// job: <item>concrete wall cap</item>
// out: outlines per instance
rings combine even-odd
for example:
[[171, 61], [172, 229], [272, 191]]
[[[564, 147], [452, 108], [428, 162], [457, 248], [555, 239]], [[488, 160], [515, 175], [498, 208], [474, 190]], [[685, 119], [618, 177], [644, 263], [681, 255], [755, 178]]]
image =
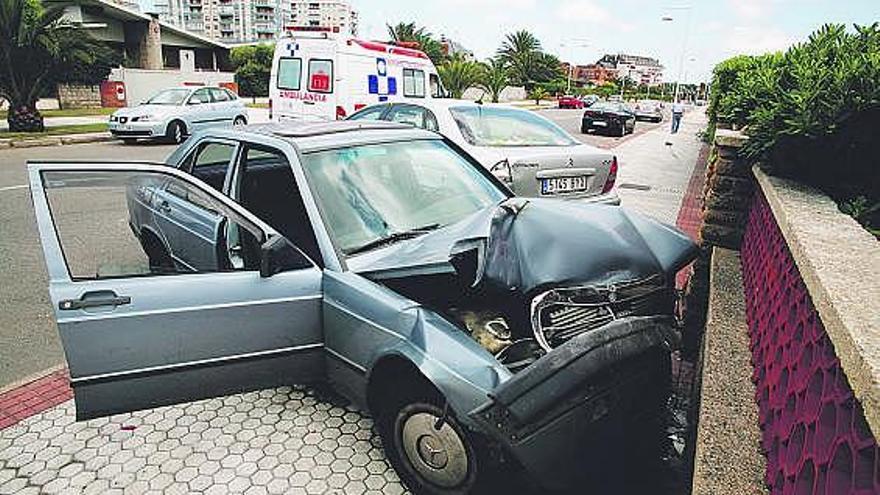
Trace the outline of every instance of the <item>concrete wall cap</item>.
[[734, 130], [724, 129], [716, 129], [714, 142], [716, 146], [741, 148], [749, 138], [743, 132]]
[[834, 201], [817, 190], [790, 180], [769, 176], [755, 165], [753, 172], [766, 198], [802, 278], [855, 394], [862, 406], [868, 423], [875, 437], [880, 438], [880, 242], [853, 219], [839, 211]]

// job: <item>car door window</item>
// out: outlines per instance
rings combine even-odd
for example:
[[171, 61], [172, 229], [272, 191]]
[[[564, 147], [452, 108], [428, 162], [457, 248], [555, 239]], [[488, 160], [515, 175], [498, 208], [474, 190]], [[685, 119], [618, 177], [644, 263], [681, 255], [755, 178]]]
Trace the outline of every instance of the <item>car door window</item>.
[[407, 69], [403, 69], [404, 91], [404, 96], [421, 98], [425, 96], [425, 78], [424, 71], [415, 69]]
[[208, 88], [201, 88], [203, 89], [196, 90], [189, 99], [188, 104], [195, 105], [211, 103], [211, 98], [210, 93]]
[[226, 91], [221, 88], [210, 88], [210, 92], [212, 96], [213, 101], [218, 103], [227, 102], [230, 100], [229, 96]]
[[425, 110], [419, 107], [411, 105], [394, 105], [385, 120], [387, 120], [400, 123], [409, 124], [419, 128], [425, 128]]
[[182, 168], [209, 185], [218, 191], [223, 192], [236, 146], [230, 143], [206, 142], [199, 145], [185, 160]]
[[323, 93], [333, 93], [333, 64], [332, 60], [324, 59], [310, 59], [308, 66], [308, 90], [312, 92]]
[[232, 197], [249, 211], [278, 231], [320, 265], [322, 260], [312, 226], [295, 177], [289, 162], [283, 151], [269, 147], [253, 144], [244, 144], [234, 182]]
[[443, 98], [442, 90], [442, 86], [440, 82], [439, 76], [436, 74], [430, 74], [429, 79], [430, 93], [432, 98]]
[[[47, 200], [70, 277], [74, 280], [93, 280], [124, 277], [229, 271], [238, 269], [255, 270], [259, 269], [259, 247], [264, 235], [258, 228], [191, 184], [174, 176], [152, 172], [120, 171], [88, 172], [51, 171], [43, 173]], [[227, 232], [231, 226], [239, 233], [234, 245], [229, 243]], [[232, 263], [231, 255], [238, 256], [241, 261], [237, 266]]]
[[302, 70], [302, 60], [298, 58], [283, 57], [279, 59], [276, 85], [278, 89], [289, 90], [299, 90]]
[[349, 117], [349, 120], [380, 120], [383, 114], [387, 108], [387, 105], [377, 105], [366, 108], [356, 113]]

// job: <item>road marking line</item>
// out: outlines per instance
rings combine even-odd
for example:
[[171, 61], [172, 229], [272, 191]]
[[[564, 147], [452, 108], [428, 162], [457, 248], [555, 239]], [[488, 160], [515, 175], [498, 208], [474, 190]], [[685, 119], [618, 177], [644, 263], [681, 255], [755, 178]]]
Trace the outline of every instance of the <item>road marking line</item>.
[[1, 192], [20, 189], [26, 188], [28, 187], [27, 183], [22, 185], [10, 186], [0, 187], [0, 192]]

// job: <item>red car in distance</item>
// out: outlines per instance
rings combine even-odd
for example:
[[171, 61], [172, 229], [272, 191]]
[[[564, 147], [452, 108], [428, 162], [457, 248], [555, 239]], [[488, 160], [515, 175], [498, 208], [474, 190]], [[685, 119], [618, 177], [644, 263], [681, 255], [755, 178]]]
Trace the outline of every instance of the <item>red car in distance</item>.
[[574, 96], [569, 95], [565, 95], [558, 99], [558, 108], [562, 109], [563, 108], [581, 109], [584, 108], [584, 102], [580, 99]]

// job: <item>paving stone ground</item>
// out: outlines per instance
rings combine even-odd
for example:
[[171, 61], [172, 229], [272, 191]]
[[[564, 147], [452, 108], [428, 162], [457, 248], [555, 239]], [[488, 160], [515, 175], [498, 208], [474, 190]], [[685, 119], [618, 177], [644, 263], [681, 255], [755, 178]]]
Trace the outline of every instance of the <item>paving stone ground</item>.
[[[386, 494], [407, 493], [394, 471], [386, 461], [371, 420], [333, 393], [300, 387], [285, 387], [229, 396], [75, 423], [73, 402], [54, 378], [48, 392], [40, 388], [29, 391], [0, 393], [0, 495], [42, 493], [89, 494], [201, 493]], [[666, 128], [658, 127], [613, 146], [622, 163], [618, 184], [649, 184], [651, 189], [620, 189], [624, 205], [674, 225], [700, 146], [695, 134], [703, 122], [700, 114], [686, 116], [681, 134], [670, 137]], [[11, 393], [30, 394], [27, 412], [5, 408], [2, 399]], [[47, 406], [39, 403], [49, 392], [59, 399]]]
[[394, 470], [386, 462], [379, 437], [373, 433], [371, 420], [333, 394], [306, 388], [282, 387], [75, 423], [73, 401], [68, 401], [0, 431], [0, 494], [183, 494], [187, 493], [306, 494], [406, 494]]

